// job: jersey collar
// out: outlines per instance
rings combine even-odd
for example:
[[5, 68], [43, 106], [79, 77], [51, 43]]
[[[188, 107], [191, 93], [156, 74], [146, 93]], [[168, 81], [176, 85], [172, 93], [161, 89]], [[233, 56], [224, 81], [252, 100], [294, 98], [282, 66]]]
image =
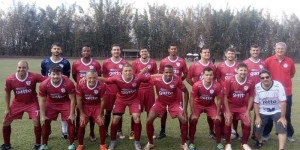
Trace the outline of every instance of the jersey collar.
[[164, 75], [162, 75], [162, 79], [165, 84], [170, 84], [173, 80], [173, 75], [171, 81], [167, 82], [164, 80]]
[[113, 63], [117, 64], [121, 62], [122, 60], [122, 58], [119, 59], [121, 60], [114, 62], [116, 61], [113, 61], [112, 57], [110, 58]]
[[93, 90], [97, 87], [98, 83], [98, 80], [95, 85], [93, 86], [95, 87], [89, 87], [88, 82], [86, 82], [88, 89]]
[[21, 82], [23, 82], [27, 79], [28, 75], [28, 72], [26, 72], [26, 77], [23, 79], [18, 78], [17, 72], [16, 74], [15, 72], [16, 79]]
[[234, 62], [231, 66], [226, 63], [228, 62], [224, 61], [225, 65], [229, 67], [231, 67], [235, 66], [236, 61], [234, 61]]
[[170, 56], [166, 57], [168, 58], [168, 60], [174, 63], [175, 62], [178, 60], [178, 56], [176, 56], [176, 59], [174, 61], [170, 59]]
[[58, 61], [55, 62], [55, 60], [54, 62], [51, 56], [50, 59], [53, 63], [58, 63], [62, 61], [64, 59], [62, 58]]
[[242, 83], [238, 81], [237, 76], [236, 74], [235, 76], [235, 80], [236, 80], [238, 84], [242, 85], [246, 83], [247, 79], [247, 77], [245, 77], [245, 79]]
[[123, 76], [123, 74], [121, 75], [124, 82], [126, 83], [130, 83], [133, 79], [133, 74], [130, 81], [126, 81]]
[[254, 63], [259, 63], [260, 61], [260, 59], [257, 60], [259, 61], [255, 61], [250, 58], [248, 59]]
[[145, 63], [140, 59], [142, 58], [139, 58], [140, 62], [145, 65], [149, 63], [150, 62], [150, 58], [147, 59], [149, 60]]
[[213, 81], [212, 81], [210, 86], [208, 87], [205, 86], [204, 81], [203, 79], [202, 82], [202, 83], [205, 89], [207, 90], [211, 88], [213, 84]]
[[87, 66], [91, 64], [92, 62], [92, 57], [90, 61], [90, 62], [86, 64], [86, 63], [83, 62], [83, 58], [80, 59], [83, 65]]
[[50, 78], [51, 84], [52, 86], [56, 88], [59, 88], [57, 87], [61, 86], [62, 82], [63, 82], [63, 78], [61, 78], [60, 82], [57, 86], [53, 84], [52, 80]]

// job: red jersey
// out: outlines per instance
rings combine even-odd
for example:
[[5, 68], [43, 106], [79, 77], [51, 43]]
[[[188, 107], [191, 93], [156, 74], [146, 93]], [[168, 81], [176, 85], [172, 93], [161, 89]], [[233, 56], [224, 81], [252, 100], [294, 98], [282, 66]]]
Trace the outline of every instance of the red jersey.
[[122, 75], [116, 75], [112, 77], [106, 78], [105, 79], [105, 83], [110, 84], [114, 84], [117, 86], [118, 92], [116, 96], [116, 101], [115, 103], [127, 104], [134, 101], [137, 97], [138, 99], [138, 90], [141, 82], [148, 82], [151, 78], [150, 76], [146, 76], [141, 74], [133, 74], [131, 80], [127, 82], [128, 81], [125, 81]]
[[194, 84], [192, 87], [191, 96], [195, 97], [194, 98], [194, 103], [197, 103], [203, 106], [209, 106], [215, 103], [214, 102], [215, 97], [222, 98], [223, 94], [222, 87], [219, 82], [213, 81], [209, 87], [207, 87], [205, 86], [203, 81], [199, 81], [195, 83]]
[[249, 96], [254, 96], [254, 82], [250, 79], [246, 78], [244, 82], [242, 83], [240, 83], [237, 79], [236, 75], [235, 75], [230, 77], [225, 81], [224, 94], [225, 95], [227, 95], [228, 100], [228, 104], [231, 110], [231, 111], [236, 112], [242, 107], [247, 107], [248, 105], [248, 99], [249, 97], [245, 95], [249, 94]]
[[221, 63], [217, 66], [217, 70], [216, 73], [217, 79], [219, 79], [222, 86], [225, 86], [225, 80], [231, 76], [235, 75], [237, 72], [236, 73], [236, 68], [238, 64], [235, 60], [234, 63], [234, 64], [230, 66], [225, 62], [227, 61], [225, 61]]
[[202, 64], [199, 59], [199, 61], [193, 63], [189, 68], [188, 74], [187, 77], [189, 79], [193, 78], [193, 82], [195, 83], [200, 80], [203, 80], [203, 70], [208, 67], [212, 68], [214, 73], [214, 78], [216, 78], [216, 69], [215, 65], [211, 62], [210, 61], [206, 64]]
[[279, 63], [277, 58], [275, 55], [270, 57], [265, 60], [267, 69], [271, 72], [273, 81], [274, 80], [276, 80], [278, 81], [284, 86], [287, 97], [288, 96], [292, 95], [292, 84], [291, 75], [295, 74], [296, 70], [295, 69], [295, 65], [292, 59], [288, 57], [285, 56], [283, 60]]
[[85, 105], [99, 105], [101, 102], [101, 98], [103, 98], [105, 91], [105, 85], [101, 82], [97, 81], [95, 86], [93, 87], [89, 87], [87, 82], [84, 82], [77, 85], [76, 92], [76, 96], [78, 96], [82, 98], [82, 104]]
[[72, 75], [76, 75], [76, 82], [79, 83], [80, 79], [81, 79], [86, 76], [86, 72], [91, 69], [92, 69], [96, 70], [99, 76], [101, 75], [101, 67], [100, 63], [93, 59], [91, 59], [89, 63], [85, 64], [82, 60], [82, 59], [83, 58], [79, 59], [73, 62], [72, 67]]
[[186, 87], [185, 86], [182, 81], [178, 76], [175, 75], [171, 78], [173, 79], [169, 82], [167, 82], [164, 80], [164, 76], [157, 76], [153, 78], [152, 77], [151, 83], [156, 86], [157, 100], [160, 101], [162, 103], [167, 105], [176, 102], [178, 102], [177, 93], [178, 91], [182, 92], [181, 91], [176, 89], [178, 88], [182, 90]]
[[[145, 63], [141, 61], [140, 57], [139, 59], [134, 60], [132, 63], [133, 72], [134, 74], [138, 74], [146, 67], [148, 67], [148, 70], [144, 75], [148, 76], [154, 74], [156, 74], [158, 72], [157, 67], [155, 60], [151, 59], [148, 59], [148, 62]], [[140, 88], [153, 88], [153, 86], [149, 83], [141, 83]]]
[[253, 80], [255, 84], [260, 82], [259, 73], [261, 70], [266, 68], [266, 65], [264, 61], [260, 59], [256, 62], [254, 61], [250, 58], [245, 60], [244, 59], [243, 63], [247, 64], [248, 68], [248, 77], [252, 80]]
[[[123, 66], [124, 64], [128, 63], [128, 61], [122, 58], [117, 62], [113, 61], [112, 58], [107, 58], [109, 59], [104, 60], [102, 68], [102, 73], [105, 78], [114, 76], [115, 75], [121, 75]], [[117, 93], [117, 89], [116, 85], [112, 84], [111, 85], [107, 85], [106, 88], [108, 94], [115, 94]]]
[[63, 76], [59, 85], [56, 86], [52, 84], [51, 78], [49, 78], [44, 81], [40, 84], [40, 90], [39, 95], [42, 97], [47, 97], [46, 101], [53, 103], [62, 103], [66, 102], [70, 100], [68, 95], [71, 94], [75, 94], [75, 87], [72, 81], [68, 78], [64, 76]]
[[164, 69], [163, 71], [165, 65], [171, 65], [173, 67], [173, 71], [175, 75], [179, 76], [180, 78], [182, 77], [182, 73], [187, 73], [188, 71], [187, 66], [185, 60], [177, 56], [177, 59], [175, 60], [174, 61], [169, 59], [169, 56], [167, 57], [162, 60], [161, 60], [160, 64], [159, 73], [163, 73]]
[[17, 101], [22, 103], [29, 104], [38, 101], [37, 97], [36, 88], [36, 83], [41, 82], [47, 78], [42, 75], [29, 72], [27, 72], [26, 75], [25, 79], [22, 80], [18, 78], [17, 73], [13, 74], [6, 78], [5, 91], [10, 93], [13, 89], [14, 93], [15, 97], [14, 97], [13, 101]]

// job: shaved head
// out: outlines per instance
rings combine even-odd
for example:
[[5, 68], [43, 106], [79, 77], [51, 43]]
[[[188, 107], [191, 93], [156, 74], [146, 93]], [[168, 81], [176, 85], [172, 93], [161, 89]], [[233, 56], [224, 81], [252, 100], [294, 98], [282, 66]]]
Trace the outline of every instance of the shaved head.
[[28, 62], [24, 60], [20, 60], [17, 64], [18, 65], [25, 64], [28, 68]]

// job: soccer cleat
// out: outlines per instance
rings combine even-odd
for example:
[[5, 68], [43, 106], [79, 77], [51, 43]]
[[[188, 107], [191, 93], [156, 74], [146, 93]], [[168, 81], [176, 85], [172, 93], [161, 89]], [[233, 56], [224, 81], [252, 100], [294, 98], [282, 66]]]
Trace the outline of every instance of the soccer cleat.
[[136, 150], [141, 150], [141, 145], [139, 141], [135, 141], [134, 145]]
[[220, 143], [216, 143], [216, 148], [217, 146], [218, 150], [224, 150], [224, 146]]
[[295, 142], [295, 141], [292, 136], [289, 136], [287, 137], [288, 141], [293, 142], [291, 143]]
[[76, 149], [77, 150], [83, 150], [83, 145], [78, 145]]
[[102, 145], [100, 145], [100, 150], [107, 150], [106, 144]]
[[41, 145], [39, 144], [35, 144], [33, 148], [33, 150], [39, 150], [39, 149]]
[[188, 145], [187, 144], [186, 142], [185, 144], [180, 146], [183, 150], [190, 150]]
[[129, 138], [131, 140], [135, 139], [134, 131], [131, 131]]
[[96, 140], [95, 134], [91, 133], [93, 134], [90, 134], [89, 138], [91, 142], [95, 142]]
[[263, 142], [267, 142], [269, 138], [269, 135], [263, 135]]
[[164, 132], [160, 132], [160, 133], [157, 138], [157, 139], [161, 139], [167, 136], [166, 135]]
[[116, 141], [111, 141], [109, 146], [108, 149], [109, 150], [113, 150], [116, 145]]
[[254, 146], [254, 149], [260, 149], [263, 145], [263, 143], [259, 143], [258, 140]]
[[42, 144], [39, 149], [40, 150], [48, 150], [48, 146], [46, 144]]
[[189, 149], [192, 150], [196, 150], [195, 145], [194, 143], [190, 143], [189, 145]]
[[214, 140], [216, 139], [216, 137], [215, 133], [211, 133], [210, 132], [209, 137]]
[[125, 136], [122, 131], [118, 132], [117, 131], [117, 135], [118, 135], [120, 139], [125, 139]]
[[3, 144], [2, 146], [1, 144], [1, 150], [8, 150], [12, 148], [11, 145], [7, 145]]
[[232, 144], [226, 144], [225, 146], [225, 150], [232, 150], [231, 145]]
[[154, 144], [150, 144], [149, 141], [144, 148], [143, 150], [150, 150], [154, 148], [155, 147]]
[[62, 133], [62, 138], [64, 139], [68, 139], [68, 134], [66, 133]]
[[73, 144], [75, 143], [71, 144], [68, 146], [68, 150], [75, 150], [75, 144]]
[[241, 148], [243, 148], [245, 150], [252, 150], [251, 147], [247, 144], [241, 144]]

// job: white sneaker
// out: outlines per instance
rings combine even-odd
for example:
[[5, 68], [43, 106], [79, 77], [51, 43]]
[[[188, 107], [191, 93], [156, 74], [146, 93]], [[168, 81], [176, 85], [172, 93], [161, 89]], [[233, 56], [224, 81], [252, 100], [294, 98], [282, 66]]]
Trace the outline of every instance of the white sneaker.
[[296, 141], [292, 138], [294, 137], [288, 137], [287, 139], [289, 140], [287, 141], [294, 142]]
[[252, 150], [251, 147], [247, 144], [241, 144], [241, 148], [243, 148], [245, 150]]
[[190, 150], [188, 145], [187, 144], [186, 142], [185, 144], [180, 146], [183, 150]]
[[125, 139], [125, 136], [122, 131], [118, 132], [117, 131], [117, 135], [118, 135], [120, 139]]
[[150, 150], [154, 148], [155, 147], [154, 144], [150, 144], [149, 141], [146, 146], [145, 146], [143, 150]]
[[232, 150], [231, 145], [232, 144], [226, 144], [225, 146], [225, 150]]

